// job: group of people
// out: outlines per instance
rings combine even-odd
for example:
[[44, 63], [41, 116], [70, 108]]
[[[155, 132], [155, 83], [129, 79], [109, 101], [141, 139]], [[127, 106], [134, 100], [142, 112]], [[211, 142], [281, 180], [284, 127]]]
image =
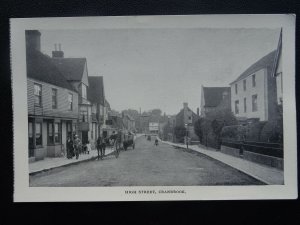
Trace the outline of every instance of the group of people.
[[74, 135], [74, 142], [73, 140], [70, 135], [69, 137], [68, 135], [67, 144], [67, 157], [68, 159], [72, 159], [75, 156], [77, 160], [79, 157], [80, 150], [82, 146], [81, 144], [81, 140], [79, 139], [78, 135]]

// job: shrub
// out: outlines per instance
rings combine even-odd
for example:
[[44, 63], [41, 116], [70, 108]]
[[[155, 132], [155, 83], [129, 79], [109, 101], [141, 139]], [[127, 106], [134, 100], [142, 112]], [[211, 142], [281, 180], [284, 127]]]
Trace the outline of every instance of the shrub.
[[227, 126], [223, 127], [223, 128], [221, 132], [221, 138], [224, 139], [234, 141], [239, 141], [243, 140], [246, 134], [247, 127], [240, 125], [233, 125], [231, 126]]
[[249, 141], [254, 141], [259, 142], [260, 140], [260, 136], [262, 129], [264, 126], [266, 122], [255, 122], [247, 125], [246, 140]]
[[282, 143], [282, 139], [283, 135], [282, 124], [281, 126], [280, 121], [268, 121], [263, 127], [261, 131], [260, 137], [260, 141], [263, 142], [281, 143]]

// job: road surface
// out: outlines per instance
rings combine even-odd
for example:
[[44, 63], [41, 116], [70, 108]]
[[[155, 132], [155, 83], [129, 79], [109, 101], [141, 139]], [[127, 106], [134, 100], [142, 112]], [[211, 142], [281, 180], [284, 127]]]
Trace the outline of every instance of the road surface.
[[113, 156], [109, 156], [99, 161], [95, 160], [65, 167], [57, 168], [50, 171], [30, 176], [30, 186], [54, 186], [77, 187], [100, 186], [174, 186], [213, 185], [258, 185], [263, 183], [239, 171], [220, 162], [207, 157], [199, 153], [185, 151], [160, 142], [158, 146], [154, 146], [154, 138], [150, 143], [145, 137], [141, 137], [136, 140], [136, 149], [129, 148], [127, 151], [121, 151], [118, 160]]

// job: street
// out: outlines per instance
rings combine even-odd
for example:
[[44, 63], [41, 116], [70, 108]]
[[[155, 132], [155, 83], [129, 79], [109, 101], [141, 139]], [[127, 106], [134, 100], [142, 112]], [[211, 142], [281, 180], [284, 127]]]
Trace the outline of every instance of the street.
[[50, 171], [30, 176], [30, 186], [75, 187], [102, 186], [181, 186], [206, 185], [258, 185], [263, 183], [247, 175], [218, 161], [211, 159], [199, 153], [178, 149], [160, 142], [158, 146], [154, 146], [154, 137], [150, 143], [145, 137], [141, 137], [136, 140], [135, 150], [130, 147], [127, 151], [121, 151], [118, 160], [113, 155], [109, 156], [99, 161], [95, 160], [65, 167], [56, 168]]

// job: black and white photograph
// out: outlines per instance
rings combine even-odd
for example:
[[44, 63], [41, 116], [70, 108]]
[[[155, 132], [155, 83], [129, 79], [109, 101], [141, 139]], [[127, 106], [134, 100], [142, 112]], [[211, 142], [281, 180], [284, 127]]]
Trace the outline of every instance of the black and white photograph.
[[247, 199], [286, 199], [297, 198], [297, 163], [295, 85], [295, 15], [226, 15], [208, 16], [146, 16], [124, 17], [88, 17], [11, 19], [11, 43], [14, 125], [14, 201], [105, 201]]

